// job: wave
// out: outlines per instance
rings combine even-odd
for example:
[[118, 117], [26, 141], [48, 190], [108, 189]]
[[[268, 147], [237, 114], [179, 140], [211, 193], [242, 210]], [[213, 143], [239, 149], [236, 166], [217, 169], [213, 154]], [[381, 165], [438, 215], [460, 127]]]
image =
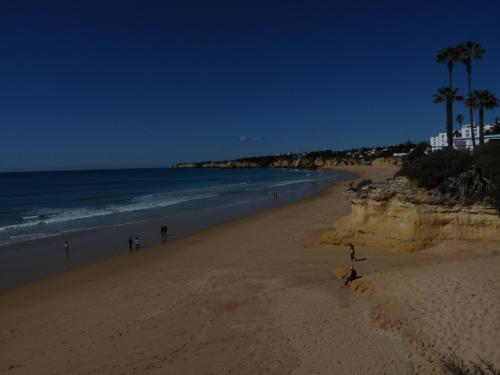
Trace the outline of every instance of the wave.
[[291, 180], [269, 185], [269, 187], [278, 187], [290, 185], [294, 184], [301, 183], [309, 182], [318, 181], [318, 179], [299, 179], [297, 180]]
[[218, 193], [207, 193], [203, 194], [197, 194], [165, 197], [161, 195], [157, 196], [149, 194], [144, 196], [134, 198], [131, 203], [120, 205], [111, 205], [103, 208], [51, 209], [40, 209], [36, 215], [26, 216], [22, 217], [25, 222], [16, 224], [12, 224], [0, 227], [0, 232], [37, 227], [53, 224], [57, 224], [120, 213], [125, 213], [150, 209], [166, 207], [189, 201], [217, 197]]
[[35, 219], [37, 219], [41, 216], [39, 215], [34, 215], [30, 216], [22, 216], [22, 220], [27, 221]]
[[[44, 208], [35, 208], [30, 211], [26, 211], [17, 217], [17, 221], [5, 222], [0, 227], [0, 243], [20, 241], [54, 235], [69, 230], [81, 230], [94, 225], [102, 227], [107, 219], [91, 221], [91, 219], [110, 215], [125, 214], [131, 212], [150, 210], [172, 206], [186, 202], [219, 197], [213, 204], [221, 205], [227, 202], [234, 204], [248, 204], [251, 200], [255, 200], [259, 194], [246, 193], [257, 190], [273, 189], [285, 186], [333, 179], [331, 174], [326, 178], [314, 173], [314, 177], [305, 175], [300, 170], [290, 170], [294, 172], [298, 172], [302, 174], [288, 175], [288, 179], [271, 181], [255, 180], [252, 175], [244, 179], [248, 181], [233, 181], [229, 183], [157, 193], [146, 194], [130, 198], [122, 203], [110, 202], [106, 205], [98, 206], [97, 201], [94, 206], [88, 205], [84, 207]], [[118, 220], [109, 220], [108, 225]], [[119, 199], [120, 193], [112, 198]], [[75, 199], [75, 205], [82, 204]], [[132, 214], [126, 218], [132, 220]], [[234, 194], [241, 194], [241, 196], [234, 196]], [[249, 195], [252, 196], [249, 202]]]

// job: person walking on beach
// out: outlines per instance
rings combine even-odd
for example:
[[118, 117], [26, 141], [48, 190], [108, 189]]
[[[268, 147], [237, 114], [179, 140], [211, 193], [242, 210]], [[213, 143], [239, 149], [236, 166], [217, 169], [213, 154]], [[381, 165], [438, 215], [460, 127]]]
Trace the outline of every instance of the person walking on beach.
[[69, 261], [70, 255], [70, 250], [68, 241], [64, 241], [65, 253], [66, 257], [66, 261]]
[[133, 249], [133, 241], [132, 237], [129, 237], [128, 241], [129, 245], [129, 251], [132, 251]]
[[135, 248], [138, 249], [140, 248], [140, 241], [138, 237], [136, 235], [135, 240]]
[[355, 255], [355, 249], [352, 243], [349, 243], [350, 251], [350, 257], [352, 262], [356, 262], [357, 260], [356, 256]]

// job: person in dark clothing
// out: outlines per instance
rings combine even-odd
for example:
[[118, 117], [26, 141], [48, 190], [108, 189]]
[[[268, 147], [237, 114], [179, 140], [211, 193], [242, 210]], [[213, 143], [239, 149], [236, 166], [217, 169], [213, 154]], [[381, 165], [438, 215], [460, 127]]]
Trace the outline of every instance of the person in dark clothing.
[[66, 261], [69, 261], [70, 255], [70, 249], [68, 241], [64, 241], [65, 253], [66, 257]]
[[344, 285], [346, 286], [350, 283], [357, 278], [357, 273], [355, 269], [351, 266], [350, 269], [350, 273], [345, 277], [344, 281]]
[[132, 237], [129, 237], [128, 241], [129, 245], [129, 251], [132, 251], [133, 249], [133, 241]]
[[350, 257], [352, 262], [356, 262], [357, 260], [356, 256], [355, 255], [355, 251], [354, 247], [352, 243], [349, 243], [350, 250], [349, 254], [350, 252]]

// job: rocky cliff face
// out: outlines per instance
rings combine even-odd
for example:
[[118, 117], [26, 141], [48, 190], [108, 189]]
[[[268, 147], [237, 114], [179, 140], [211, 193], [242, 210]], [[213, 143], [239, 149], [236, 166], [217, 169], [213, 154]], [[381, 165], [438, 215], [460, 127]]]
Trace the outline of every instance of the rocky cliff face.
[[403, 166], [403, 158], [401, 157], [380, 157], [375, 159], [374, 159], [372, 163], [372, 166], [379, 168], [399, 168]]
[[321, 243], [340, 244], [344, 245], [350, 242], [355, 244], [375, 246], [384, 248], [408, 251], [419, 250], [430, 246], [441, 240], [485, 240], [500, 241], [500, 219], [495, 209], [485, 204], [478, 204], [467, 206], [446, 198], [438, 192], [431, 192], [413, 187], [405, 177], [398, 178], [380, 183], [368, 185], [361, 188], [351, 188], [345, 193], [352, 203], [352, 213], [335, 223], [333, 229], [323, 235], [321, 239]]
[[188, 168], [195, 168], [198, 166], [194, 163], [177, 163], [175, 166], [175, 168], [181, 168], [179, 169]]
[[234, 160], [232, 161], [214, 161], [199, 163], [180, 163], [176, 164], [175, 168], [299, 168], [303, 169], [324, 168], [339, 166], [364, 164], [366, 163], [363, 159], [357, 158], [326, 158], [318, 157], [314, 158], [310, 157], [296, 157], [292, 158], [276, 158], [272, 160], [259, 162], [255, 161]]

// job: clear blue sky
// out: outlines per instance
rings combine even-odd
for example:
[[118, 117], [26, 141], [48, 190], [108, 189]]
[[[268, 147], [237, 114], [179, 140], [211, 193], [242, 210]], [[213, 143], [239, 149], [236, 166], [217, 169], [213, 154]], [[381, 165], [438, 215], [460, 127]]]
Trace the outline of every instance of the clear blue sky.
[[[194, 161], [322, 149], [340, 149], [423, 140], [444, 128], [444, 107], [432, 103], [433, 90], [447, 83], [446, 67], [435, 64], [435, 54], [439, 49], [470, 39], [482, 44], [487, 50], [484, 60], [473, 65], [474, 88], [488, 88], [500, 97], [500, 1], [269, 1], [59, 1], [20, 1], [2, 1], [0, 13], [0, 171], [96, 168], [158, 167], [181, 161]], [[460, 65], [456, 70], [456, 83], [465, 93], [465, 71]], [[487, 114], [488, 121], [500, 115], [498, 110]]]

